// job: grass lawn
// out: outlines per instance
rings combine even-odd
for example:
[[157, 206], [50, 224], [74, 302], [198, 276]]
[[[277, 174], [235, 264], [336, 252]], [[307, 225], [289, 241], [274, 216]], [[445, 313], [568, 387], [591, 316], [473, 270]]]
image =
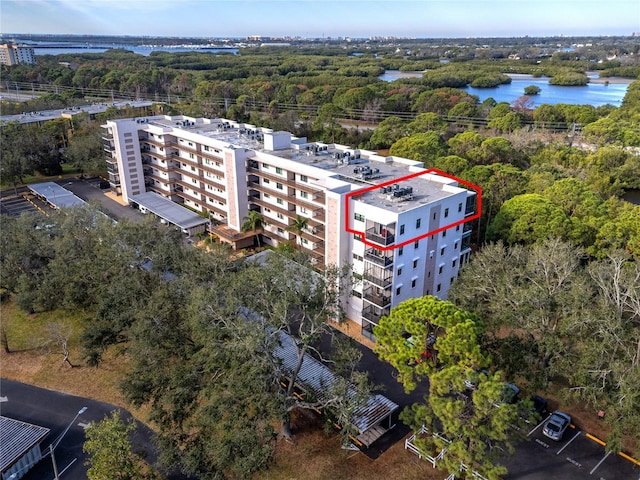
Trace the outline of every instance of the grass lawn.
[[[11, 354], [0, 350], [0, 372], [2, 377], [74, 395], [86, 397], [113, 404], [128, 410], [138, 419], [148, 424], [147, 410], [133, 408], [125, 399], [118, 387], [120, 379], [127, 373], [127, 357], [109, 352], [99, 367], [87, 367], [82, 360], [78, 339], [84, 322], [90, 317], [82, 312], [72, 313], [59, 310], [29, 315], [21, 311], [9, 300], [0, 304], [0, 319], [6, 331]], [[279, 438], [273, 463], [270, 469], [254, 476], [254, 480], [332, 480], [339, 478], [376, 480], [400, 479], [443, 480], [446, 474], [432, 469], [431, 465], [405, 450], [403, 442], [399, 442], [375, 461], [358, 452], [341, 450], [341, 441], [338, 434], [325, 434], [318, 421], [306, 415], [297, 415], [294, 419], [295, 434], [291, 442]], [[61, 348], [45, 348], [47, 324], [58, 323], [61, 328], [69, 328], [73, 331], [69, 340], [70, 360], [75, 366], [64, 365]]]

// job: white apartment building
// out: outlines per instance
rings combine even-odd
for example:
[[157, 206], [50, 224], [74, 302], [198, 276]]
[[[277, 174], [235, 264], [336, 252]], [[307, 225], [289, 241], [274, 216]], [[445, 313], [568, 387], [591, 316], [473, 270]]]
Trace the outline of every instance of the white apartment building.
[[25, 64], [36, 64], [36, 59], [33, 47], [26, 45], [2, 44], [4, 45], [0, 45], [0, 64], [8, 65]]
[[476, 192], [461, 185], [454, 179], [426, 171], [420, 162], [340, 145], [311, 142], [287, 133], [221, 119], [194, 118], [182, 116], [154, 116], [110, 121], [104, 125], [104, 141], [111, 186], [127, 203], [142, 204], [146, 192], [155, 192], [167, 199], [208, 215], [211, 221], [208, 230], [238, 248], [252, 244], [254, 232], [240, 232], [249, 210], [259, 211], [265, 220], [262, 235], [265, 243], [276, 246], [282, 242], [294, 242], [309, 253], [318, 268], [328, 265], [351, 265], [356, 282], [343, 299], [347, 317], [360, 325], [364, 335], [371, 338], [373, 326], [396, 305], [409, 298], [430, 294], [444, 299], [462, 264], [469, 260], [471, 229], [467, 220], [476, 213]]

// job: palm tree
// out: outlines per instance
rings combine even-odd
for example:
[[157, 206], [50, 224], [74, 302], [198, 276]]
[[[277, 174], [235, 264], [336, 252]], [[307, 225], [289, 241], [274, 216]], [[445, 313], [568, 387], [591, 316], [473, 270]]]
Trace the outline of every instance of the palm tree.
[[301, 244], [301, 233], [307, 229], [309, 220], [308, 218], [297, 216], [293, 222], [287, 229], [287, 230], [296, 234]]
[[253, 210], [249, 210], [247, 216], [243, 218], [243, 223], [241, 228], [242, 232], [255, 232], [256, 242], [257, 240], [258, 247], [260, 247], [260, 233], [262, 230], [264, 223], [264, 216], [260, 212]]

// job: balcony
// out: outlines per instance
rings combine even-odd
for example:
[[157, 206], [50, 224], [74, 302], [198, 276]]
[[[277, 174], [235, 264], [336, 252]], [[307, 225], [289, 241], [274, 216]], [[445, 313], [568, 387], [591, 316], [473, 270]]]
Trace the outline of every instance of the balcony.
[[395, 233], [394, 229], [390, 226], [386, 226], [379, 224], [374, 224], [373, 228], [368, 228], [365, 232], [365, 238], [380, 245], [385, 246], [392, 245], [395, 241]]
[[363, 298], [367, 301], [376, 305], [381, 308], [387, 307], [391, 305], [392, 298], [390, 292], [381, 291], [378, 289], [372, 288], [368, 288], [363, 291]]
[[380, 321], [383, 316], [387, 316], [391, 313], [389, 308], [385, 308], [381, 309], [370, 305], [365, 307], [362, 311], [362, 317], [370, 322], [374, 323], [377, 325]]
[[384, 268], [387, 268], [393, 265], [393, 255], [373, 248], [365, 250], [364, 256], [365, 260], [366, 260]]
[[388, 270], [382, 270], [378, 271], [374, 270], [370, 270], [365, 272], [363, 278], [367, 281], [376, 285], [382, 288], [387, 288], [391, 286], [393, 279], [393, 272]]
[[466, 201], [465, 212], [465, 217], [475, 214], [476, 210], [476, 197], [474, 196], [469, 196]]

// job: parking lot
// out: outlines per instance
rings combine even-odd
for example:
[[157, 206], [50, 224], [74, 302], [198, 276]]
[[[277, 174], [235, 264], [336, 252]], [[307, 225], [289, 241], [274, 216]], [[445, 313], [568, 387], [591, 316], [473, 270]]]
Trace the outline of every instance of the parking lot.
[[0, 203], [0, 213], [16, 217], [20, 216], [23, 212], [35, 212], [37, 211], [46, 212], [50, 210], [50, 206], [33, 195], [25, 188], [20, 188], [17, 196], [13, 190], [5, 192]]
[[605, 452], [605, 447], [602, 441], [578, 429], [573, 424], [569, 427], [560, 441], [554, 441], [543, 435], [542, 430], [547, 417], [530, 431], [528, 435], [530, 441], [518, 445], [514, 456], [508, 464], [509, 473], [504, 479], [515, 480], [580, 480], [584, 479], [597, 480], [640, 480], [640, 466], [618, 454]]

